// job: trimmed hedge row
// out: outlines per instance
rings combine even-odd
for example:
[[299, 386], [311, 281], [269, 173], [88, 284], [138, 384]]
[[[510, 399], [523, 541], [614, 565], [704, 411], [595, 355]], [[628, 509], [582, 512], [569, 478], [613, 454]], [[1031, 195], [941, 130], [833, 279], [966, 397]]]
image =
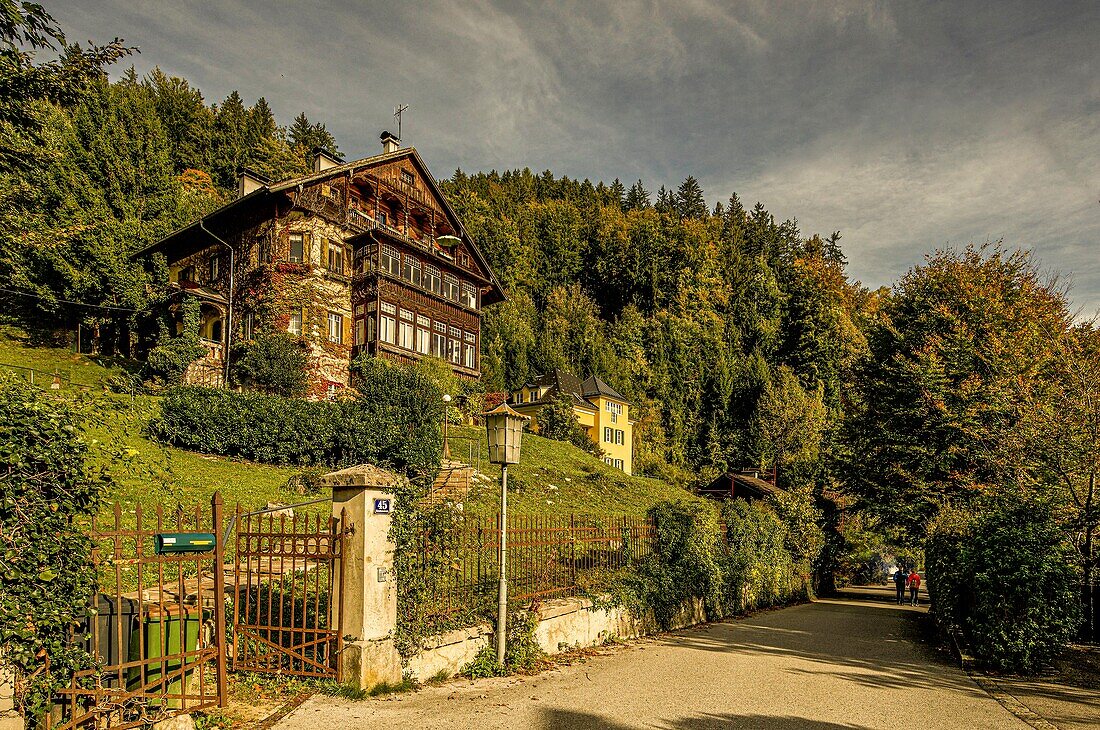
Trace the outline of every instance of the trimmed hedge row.
[[437, 471], [442, 447], [442, 392], [434, 382], [416, 371], [380, 361], [361, 362], [362, 376], [358, 397], [332, 402], [301, 399], [190, 386], [173, 388], [162, 398], [160, 415], [148, 426], [152, 436], [165, 443], [198, 452], [244, 458], [265, 463], [337, 468], [363, 463], [373, 463], [411, 472], [432, 472]]
[[1080, 600], [1075, 588], [1077, 578], [1067, 546], [1050, 507], [1039, 501], [1014, 496], [997, 498], [974, 514], [946, 508], [932, 525], [925, 549], [928, 584], [932, 610], [941, 628], [960, 635], [980, 663], [997, 670], [1028, 672], [1041, 668], [1073, 638], [1080, 623]]
[[[626, 583], [627, 603], [635, 608], [651, 608], [660, 626], [668, 629], [687, 601], [701, 597], [709, 620], [772, 606], [810, 598], [811, 562], [817, 555], [802, 556], [792, 552], [789, 538], [794, 534], [804, 535], [821, 529], [815, 524], [788, 524], [772, 505], [732, 500], [722, 504], [720, 526], [714, 511], [700, 504], [666, 502], [654, 506], [648, 514], [657, 527], [653, 554], [642, 561]], [[820, 539], [810, 541], [820, 546]]]

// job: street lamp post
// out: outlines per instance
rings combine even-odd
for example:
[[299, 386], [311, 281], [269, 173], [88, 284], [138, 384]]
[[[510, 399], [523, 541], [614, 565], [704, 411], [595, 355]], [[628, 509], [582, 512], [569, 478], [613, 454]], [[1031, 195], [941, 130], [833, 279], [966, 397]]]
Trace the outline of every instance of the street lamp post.
[[503, 664], [506, 646], [507, 622], [507, 582], [506, 561], [507, 539], [507, 469], [509, 464], [519, 463], [520, 457], [521, 440], [525, 423], [531, 419], [515, 411], [505, 403], [483, 414], [486, 423], [489, 457], [491, 463], [501, 464], [502, 468], [498, 550], [499, 564], [498, 593], [498, 617], [496, 633], [496, 651], [498, 664]]
[[445, 394], [441, 397], [444, 404], [443, 433], [444, 439], [443, 456], [446, 460], [450, 458], [448, 435], [449, 409], [452, 398], [451, 394]]

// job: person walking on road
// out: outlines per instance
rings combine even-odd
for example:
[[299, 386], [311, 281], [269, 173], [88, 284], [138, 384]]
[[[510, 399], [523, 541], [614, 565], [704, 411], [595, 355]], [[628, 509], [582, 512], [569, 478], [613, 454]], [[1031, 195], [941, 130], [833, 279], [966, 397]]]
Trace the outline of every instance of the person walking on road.
[[921, 578], [915, 567], [914, 567], [906, 580], [905, 585], [909, 588], [910, 596], [910, 602], [912, 606], [918, 606], [918, 593], [921, 582]]
[[905, 591], [908, 573], [902, 565], [898, 565], [893, 575], [893, 579], [896, 589], [896, 601], [898, 605], [902, 605], [905, 600]]

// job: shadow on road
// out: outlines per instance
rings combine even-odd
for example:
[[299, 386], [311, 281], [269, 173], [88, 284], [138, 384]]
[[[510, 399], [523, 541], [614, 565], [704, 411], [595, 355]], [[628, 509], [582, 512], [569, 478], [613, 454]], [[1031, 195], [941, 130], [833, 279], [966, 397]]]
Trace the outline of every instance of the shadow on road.
[[[862, 589], [787, 610], [764, 613], [745, 619], [710, 624], [704, 627], [675, 634], [663, 640], [668, 645], [713, 652], [781, 656], [812, 663], [813, 667], [788, 669], [793, 673], [805, 675], [828, 675], [870, 687], [947, 689], [979, 696], [985, 694], [962, 673], [943, 671], [950, 665], [949, 658], [933, 648], [930, 640], [930, 619], [926, 613], [895, 604], [891, 593], [876, 589]], [[805, 631], [805, 611], [815, 611], [815, 631]], [[860, 631], [853, 633], [851, 627], [860, 627]]]
[[[734, 728], [750, 730], [871, 730], [863, 725], [840, 724], [790, 716], [785, 717], [753, 714], [699, 714], [694, 716], [665, 720], [654, 726], [666, 730], [714, 730]], [[559, 730], [589, 729], [610, 730], [633, 730], [634, 726], [618, 724], [591, 713], [550, 708], [542, 711], [539, 726]]]

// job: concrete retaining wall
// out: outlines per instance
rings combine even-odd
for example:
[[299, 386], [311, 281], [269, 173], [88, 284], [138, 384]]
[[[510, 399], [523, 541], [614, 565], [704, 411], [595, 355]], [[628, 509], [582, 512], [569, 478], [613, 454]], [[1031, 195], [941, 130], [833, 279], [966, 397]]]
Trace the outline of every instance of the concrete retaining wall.
[[[535, 638], [544, 652], [554, 654], [573, 649], [599, 645], [611, 638], [634, 638], [656, 631], [656, 622], [650, 614], [639, 621], [625, 608], [595, 609], [591, 600], [582, 598], [570, 598], [548, 601], [540, 606]], [[492, 645], [492, 628], [488, 623], [470, 628], [451, 632], [429, 639], [425, 650], [408, 660], [405, 671], [421, 682], [441, 675], [452, 676], [473, 660], [483, 647]], [[706, 622], [702, 600], [696, 599], [683, 608], [672, 624], [672, 628], [680, 628]]]
[[15, 675], [10, 666], [0, 664], [0, 730], [23, 730], [24, 724], [23, 718], [14, 708]]

